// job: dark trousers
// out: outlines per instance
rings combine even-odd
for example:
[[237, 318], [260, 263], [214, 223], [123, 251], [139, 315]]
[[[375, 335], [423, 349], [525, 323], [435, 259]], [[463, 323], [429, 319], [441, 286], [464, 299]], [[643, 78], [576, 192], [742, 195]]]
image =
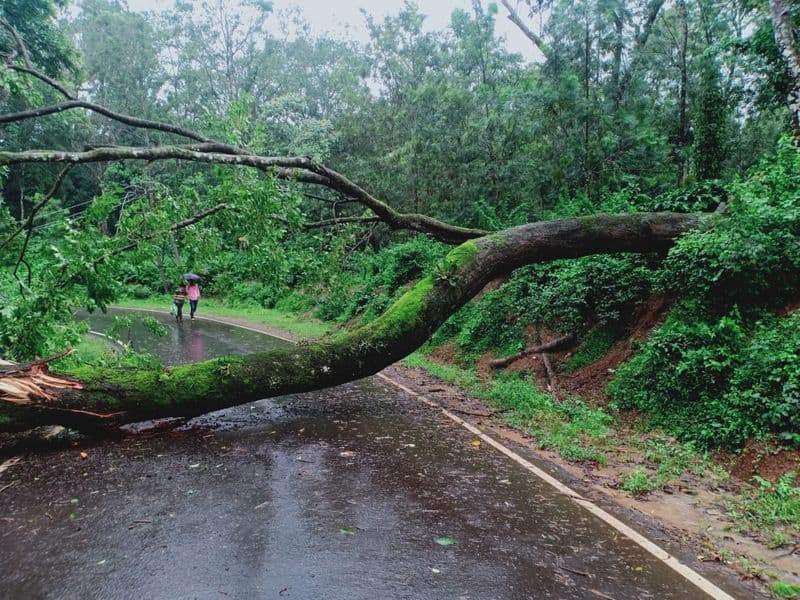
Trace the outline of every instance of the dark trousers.
[[176, 319], [178, 320], [182, 320], [182, 310], [184, 302], [182, 301], [175, 301], [174, 303], [176, 307]]
[[190, 306], [190, 317], [193, 318], [196, 311], [197, 310], [198, 300], [189, 300]]

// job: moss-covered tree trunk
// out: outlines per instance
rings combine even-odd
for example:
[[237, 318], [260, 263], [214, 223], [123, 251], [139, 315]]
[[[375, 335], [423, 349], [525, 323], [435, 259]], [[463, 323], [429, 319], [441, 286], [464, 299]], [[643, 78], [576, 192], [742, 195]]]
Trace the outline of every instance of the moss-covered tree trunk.
[[599, 215], [519, 226], [467, 242], [453, 249], [431, 275], [421, 280], [374, 322], [333, 339], [242, 356], [232, 356], [161, 370], [128, 370], [84, 366], [69, 374], [50, 374], [40, 367], [6, 375], [0, 379], [0, 430], [19, 430], [45, 424], [60, 424], [87, 431], [155, 418], [193, 416], [258, 399], [328, 387], [368, 376], [399, 360], [423, 344], [446, 319], [477, 294], [489, 281], [526, 264], [601, 253], [665, 251], [679, 236], [712, 216], [666, 213]]

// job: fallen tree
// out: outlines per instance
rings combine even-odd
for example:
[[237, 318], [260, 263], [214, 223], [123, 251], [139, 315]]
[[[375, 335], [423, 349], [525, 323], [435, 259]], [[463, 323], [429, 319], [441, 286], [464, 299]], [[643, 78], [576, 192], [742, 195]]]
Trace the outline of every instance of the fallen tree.
[[128, 370], [82, 366], [69, 374], [48, 373], [44, 364], [0, 376], [0, 431], [16, 431], [47, 424], [58, 424], [93, 433], [133, 422], [165, 417], [188, 417], [263, 398], [318, 389], [351, 381], [376, 373], [421, 346], [446, 319], [478, 293], [490, 281], [526, 264], [605, 253], [666, 251], [680, 235], [720, 216], [671, 213], [631, 213], [615, 215], [601, 215], [529, 224], [511, 228], [464, 243], [453, 249], [436, 269], [407, 292], [379, 318], [369, 324], [329, 340], [241, 356], [232, 356], [161, 370], [148, 369]]
[[[0, 123], [17, 123], [64, 110], [88, 110], [133, 127], [189, 138], [193, 143], [143, 147], [101, 146], [82, 151], [44, 150], [0, 152], [0, 166], [26, 163], [65, 164], [52, 191], [35, 208], [37, 212], [53, 197], [67, 166], [93, 162], [176, 160], [254, 168], [275, 179], [303, 185], [322, 186], [372, 212], [374, 216], [333, 219], [338, 222], [381, 222], [392, 228], [420, 232], [447, 243], [458, 244], [434, 270], [416, 284], [374, 322], [336, 337], [290, 348], [222, 358], [165, 369], [119, 369], [84, 366], [67, 373], [52, 373], [42, 361], [0, 372], [0, 431], [19, 431], [43, 425], [62, 425], [92, 433], [111, 431], [123, 424], [165, 417], [190, 417], [258, 399], [325, 388], [374, 374], [420, 347], [448, 317], [476, 295], [488, 282], [527, 264], [597, 254], [626, 252], [645, 253], [666, 251], [681, 234], [724, 216], [703, 214], [651, 213], [605, 214], [523, 225], [491, 233], [441, 222], [426, 215], [400, 213], [339, 173], [307, 157], [262, 156], [179, 127], [124, 115], [78, 98], [63, 85], [35, 69], [20, 38], [8, 23], [0, 23], [13, 34], [18, 51], [5, 57], [7, 68], [36, 78], [68, 99], [67, 103], [0, 116]], [[168, 232], [186, 226], [228, 206], [222, 204], [169, 227]], [[32, 216], [11, 237], [25, 231], [26, 237], [18, 262], [22, 264], [34, 224]], [[119, 252], [135, 247], [136, 241], [125, 241]]]

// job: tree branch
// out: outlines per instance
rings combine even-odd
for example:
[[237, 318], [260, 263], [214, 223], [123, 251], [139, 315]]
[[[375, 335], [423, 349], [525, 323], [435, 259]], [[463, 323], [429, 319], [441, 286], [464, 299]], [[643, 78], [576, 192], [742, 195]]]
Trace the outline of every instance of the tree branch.
[[[33, 75], [61, 92], [70, 102], [0, 117], [0, 123], [39, 117], [75, 108], [86, 108], [130, 126], [163, 131], [196, 140], [201, 144], [178, 146], [164, 146], [148, 148], [103, 147], [81, 152], [65, 152], [35, 151], [15, 153], [0, 153], [0, 164], [11, 164], [29, 162], [65, 162], [74, 164], [90, 162], [113, 161], [132, 159], [161, 160], [170, 158], [220, 164], [244, 165], [271, 172], [277, 178], [328, 187], [368, 207], [392, 229], [407, 229], [424, 233], [447, 243], [458, 243], [484, 235], [486, 231], [453, 226], [424, 215], [399, 213], [338, 173], [317, 164], [309, 157], [266, 157], [254, 155], [243, 149], [214, 141], [188, 129], [120, 114], [96, 104], [79, 100], [56, 81], [37, 71], [28, 62], [24, 69], [13, 65], [9, 67]], [[25, 49], [24, 42], [12, 31], [20, 48]]]
[[340, 204], [353, 203], [358, 202], [358, 200], [351, 198], [342, 197], [334, 199], [325, 197], [315, 194], [308, 193], [304, 193], [304, 197], [311, 199], [336, 205]]
[[305, 223], [303, 226], [304, 229], [311, 229], [322, 228], [335, 225], [353, 223], [369, 223], [382, 222], [381, 218], [377, 216], [361, 217], [357, 217], [339, 217], [320, 221]]
[[8, 65], [8, 68], [15, 71], [28, 74], [40, 80], [55, 89], [69, 100], [75, 100], [76, 96], [70, 92], [65, 86], [38, 70], [34, 68], [25, 66], [16, 65]]
[[179, 222], [175, 223], [165, 230], [158, 232], [154, 232], [131, 242], [124, 246], [117, 248], [97, 261], [95, 261], [95, 264], [102, 262], [113, 256], [136, 248], [141, 242], [149, 240], [161, 234], [177, 231], [197, 223], [210, 216], [223, 210], [231, 208], [230, 204], [221, 203], [207, 210], [197, 213], [191, 217]]
[[16, 29], [4, 18], [0, 16], [0, 25], [10, 33], [18, 50], [19, 55], [21, 56], [26, 67], [32, 68], [32, 62], [27, 48]]
[[27, 228], [26, 236], [14, 269], [13, 274], [19, 285], [21, 295], [26, 298], [25, 288], [19, 278], [18, 273], [20, 265], [25, 265], [27, 273], [27, 286], [30, 287], [32, 279], [32, 270], [25, 257], [34, 228], [33, 225], [36, 215], [55, 195], [66, 175], [71, 168], [71, 165], [66, 165], [59, 173], [55, 181], [47, 195], [38, 203], [33, 207], [25, 224], [19, 228], [10, 236], [0, 244], [0, 248], [4, 247], [20, 233], [23, 229]]
[[[76, 99], [62, 103], [19, 112], [0, 115], [0, 124], [12, 123], [60, 113], [69, 110], [81, 108], [92, 111], [129, 126], [154, 130], [170, 133], [205, 143], [216, 143], [211, 140], [193, 131], [181, 127], [159, 122], [133, 117], [116, 112], [91, 102]], [[215, 147], [220, 151], [226, 148], [230, 151], [241, 151], [233, 147], [219, 144]]]
[[336, 171], [320, 165], [308, 157], [274, 157], [251, 154], [225, 154], [213, 151], [219, 149], [219, 144], [211, 143], [149, 147], [103, 147], [81, 152], [34, 150], [19, 152], [0, 152], [0, 165], [27, 163], [65, 163], [76, 164], [107, 161], [179, 159], [207, 163], [247, 166], [269, 171], [280, 179], [323, 185], [359, 202], [371, 210], [392, 229], [406, 229], [421, 232], [447, 243], [458, 243], [486, 235], [486, 231], [450, 225], [425, 215], [412, 213], [399, 213]]
[[77, 98], [71, 93], [61, 84], [35, 68], [32, 62], [26, 45], [17, 31], [6, 19], [0, 17], [0, 26], [10, 32], [18, 51], [17, 54], [21, 56], [24, 66], [14, 64], [15, 54], [6, 58], [7, 67], [13, 70], [31, 75], [57, 90], [68, 99], [73, 100]]
[[504, 368], [513, 363], [529, 355], [554, 352], [564, 350], [572, 346], [576, 339], [574, 334], [569, 334], [546, 343], [527, 348], [522, 351], [504, 358], [495, 359], [490, 362], [491, 368]]
[[501, 0], [501, 2], [508, 12], [508, 19], [518, 27], [526, 37], [533, 42], [536, 47], [540, 50], [546, 59], [552, 59], [552, 51], [549, 45], [544, 40], [525, 24], [508, 0]]
[[[22, 225], [3, 241], [0, 245], [0, 250], [8, 245], [16, 236], [27, 228], [27, 237], [29, 238], [33, 229], [33, 223], [36, 215], [55, 195], [61, 184], [72, 166], [67, 164], [59, 173], [50, 190], [41, 201], [32, 208], [25, 225]], [[25, 254], [24, 248], [20, 258]], [[25, 247], [29, 244], [26, 238]]]

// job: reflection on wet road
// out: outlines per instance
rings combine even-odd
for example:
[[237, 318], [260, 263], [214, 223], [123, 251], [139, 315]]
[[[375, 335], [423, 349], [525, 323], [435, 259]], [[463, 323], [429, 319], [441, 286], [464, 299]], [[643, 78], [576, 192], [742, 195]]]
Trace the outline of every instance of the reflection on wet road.
[[[147, 350], [162, 360], [164, 364], [171, 365], [200, 361], [216, 356], [247, 353], [257, 349], [264, 350], [290, 345], [290, 343], [258, 332], [203, 319], [191, 321], [187, 318], [180, 322], [159, 313], [133, 311], [111, 310], [106, 314], [98, 313], [91, 315], [90, 322], [93, 331], [109, 332], [114, 324], [114, 316], [134, 316], [131, 327], [122, 327], [114, 332], [114, 337], [125, 343], [130, 342], [135, 350]], [[145, 326], [143, 319], [137, 317], [156, 318], [167, 327], [168, 335], [159, 335]], [[81, 317], [88, 317], [84, 312]]]
[[[357, 383], [312, 393], [256, 402], [197, 419], [203, 430], [91, 447], [88, 460], [80, 460], [77, 449], [29, 457], [2, 475], [4, 484], [11, 473], [19, 481], [0, 495], [0, 575], [3, 598], [93, 598], [504, 599], [705, 599], [704, 594], [635, 545], [492, 449], [473, 445], [472, 435], [373, 377]], [[171, 336], [153, 345], [168, 363], [262, 348], [275, 341], [253, 332], [200, 321], [173, 328]], [[93, 318], [93, 329], [103, 326]]]

